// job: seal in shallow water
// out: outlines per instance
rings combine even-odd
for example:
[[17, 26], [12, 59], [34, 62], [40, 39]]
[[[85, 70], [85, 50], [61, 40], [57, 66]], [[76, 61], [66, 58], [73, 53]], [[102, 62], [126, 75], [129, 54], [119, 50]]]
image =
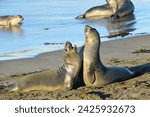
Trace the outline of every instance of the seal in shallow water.
[[97, 17], [101, 18], [110, 17], [112, 16], [113, 20], [119, 17], [120, 17], [131, 14], [134, 12], [134, 7], [133, 3], [129, 0], [106, 0], [107, 4], [99, 6], [93, 7], [88, 10], [82, 15], [76, 17], [76, 19], [82, 19], [86, 18], [86, 19], [90, 18], [91, 20], [91, 17]]
[[107, 4], [99, 6], [97, 6], [93, 7], [88, 10], [82, 15], [76, 17], [76, 19], [81, 19], [95, 17], [101, 17], [99, 18], [109, 17], [113, 15], [116, 11], [117, 5], [116, 0], [106, 0]]
[[131, 0], [116, 0], [117, 4], [117, 8], [116, 12], [112, 15], [112, 19], [115, 20], [120, 17], [122, 17], [128, 15], [133, 14], [135, 8], [134, 5]]
[[9, 85], [8, 88], [11, 91], [22, 91], [22, 92], [34, 90], [47, 90], [51, 91], [58, 90], [72, 89], [73, 85], [73, 84], [78, 76], [78, 74], [80, 70], [81, 65], [81, 61], [80, 57], [77, 52], [77, 47], [75, 44], [74, 48], [70, 42], [66, 42], [66, 44], [64, 50], [64, 65], [55, 70], [47, 70], [42, 72], [36, 73], [29, 75], [26, 76], [20, 79], [16, 82], [12, 84]]
[[20, 26], [22, 20], [23, 22], [24, 18], [20, 15], [16, 15], [18, 16], [0, 16], [0, 26], [9, 26], [7, 27], [16, 26]]
[[83, 70], [83, 77], [84, 81], [87, 86], [101, 86], [109, 84], [113, 82], [126, 80], [132, 78], [134, 75], [134, 73], [130, 71], [126, 68], [122, 67], [108, 67], [104, 66], [102, 62], [101, 61], [99, 53], [100, 46], [101, 42], [100, 40], [100, 36], [97, 30], [96, 29], [89, 26], [86, 26], [85, 29], [85, 35], [86, 35], [84, 51]]

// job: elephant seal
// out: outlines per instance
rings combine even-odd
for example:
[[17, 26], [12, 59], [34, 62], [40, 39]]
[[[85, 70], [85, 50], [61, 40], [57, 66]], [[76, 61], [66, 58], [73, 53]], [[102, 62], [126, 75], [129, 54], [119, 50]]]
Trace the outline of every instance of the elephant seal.
[[59, 90], [67, 90], [72, 89], [74, 83], [78, 76], [78, 74], [80, 70], [81, 64], [81, 60], [79, 55], [77, 52], [77, 47], [75, 44], [74, 48], [71, 43], [67, 41], [64, 50], [64, 65], [58, 68], [59, 69], [52, 70], [48, 70], [41, 72], [25, 76], [17, 81], [18, 82], [13, 83], [9, 85], [8, 86], [8, 90], [13, 91], [19, 91], [24, 92], [34, 90], [46, 90], [50, 91]]
[[100, 36], [97, 30], [96, 29], [89, 26], [86, 26], [85, 29], [85, 37], [86, 35], [84, 51], [83, 70], [83, 75], [84, 83], [88, 86], [101, 86], [109, 84], [115, 82], [119, 81], [123, 81], [132, 78], [134, 75], [135, 74], [128, 69], [123, 67], [108, 67], [104, 66], [102, 62], [101, 61], [99, 53], [100, 46], [101, 42], [100, 40]]
[[22, 20], [23, 21], [24, 20], [23, 16], [19, 15], [15, 16], [0, 16], [0, 26], [6, 26], [8, 27], [15, 26], [13, 27], [17, 26], [15, 27], [20, 26]]
[[82, 15], [76, 17], [76, 19], [82, 19], [86, 18], [86, 19], [90, 18], [90, 20], [93, 16], [93, 18], [96, 17], [101, 18], [112, 17], [112, 20], [114, 20], [120, 17], [122, 17], [126, 15], [132, 14], [134, 11], [134, 7], [133, 3], [129, 0], [106, 0], [107, 4], [99, 6], [93, 7], [88, 10]]
[[93, 7], [88, 10], [82, 15], [77, 16], [75, 19], [82, 19], [86, 18], [87, 20], [87, 18], [96, 17], [101, 17], [101, 18], [113, 16], [112, 15], [116, 12], [117, 6], [116, 0], [106, 0], [107, 4], [99, 6], [97, 6]]
[[133, 14], [135, 8], [134, 5], [131, 0], [116, 0], [117, 4], [117, 8], [116, 12], [112, 15], [112, 20], [115, 20], [121, 17], [128, 15]]

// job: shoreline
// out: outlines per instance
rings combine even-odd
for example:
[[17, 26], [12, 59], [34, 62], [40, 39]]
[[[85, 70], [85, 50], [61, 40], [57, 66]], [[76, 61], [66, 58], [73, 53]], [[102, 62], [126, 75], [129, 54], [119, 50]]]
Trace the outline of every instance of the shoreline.
[[[24, 58], [20, 59], [8, 60], [0, 61], [0, 77], [4, 75], [14, 75], [31, 72], [39, 71], [52, 68], [57, 68], [57, 67], [62, 65], [63, 63], [63, 50], [56, 50], [58, 51], [48, 52], [42, 53], [34, 57], [30, 58]], [[100, 50], [101, 50], [101, 58], [104, 63], [106, 63], [107, 60], [105, 59], [118, 58], [132, 58], [136, 57], [136, 54], [132, 54], [134, 51], [142, 49], [150, 49], [148, 48], [150, 45], [150, 34], [148, 35], [143, 35], [126, 38], [114, 40], [106, 41], [102, 42]], [[78, 49], [79, 50], [81, 47], [78, 48]]]
[[[63, 64], [63, 52], [62, 50], [60, 51], [43, 53], [35, 57], [36, 58], [23, 59], [4, 61], [0, 62], [0, 100], [15, 100], [13, 99], [22, 100], [24, 99], [33, 100], [37, 99], [42, 100], [113, 100], [120, 99], [118, 100], [137, 99], [150, 99], [150, 90], [149, 92], [150, 84], [150, 72], [149, 68], [148, 71], [144, 74], [135, 78], [120, 82], [113, 83], [105, 86], [97, 87], [91, 87], [83, 86], [76, 89], [74, 89], [67, 91], [41, 91], [19, 92], [9, 92], [6, 88], [7, 85], [21, 78], [26, 75], [36, 73], [34, 72], [39, 72], [43, 70], [49, 69], [53, 69]], [[147, 36], [142, 36], [134, 37], [126, 39], [103, 42], [101, 45], [101, 49], [100, 54], [102, 62], [107, 66], [118, 66], [129, 67], [136, 66], [142, 64], [149, 63], [150, 65], [150, 61], [149, 54], [150, 56], [150, 51], [149, 51], [145, 53], [139, 50], [143, 49], [147, 49], [150, 50], [150, 35], [145, 35]], [[138, 53], [133, 53], [136, 52]]]

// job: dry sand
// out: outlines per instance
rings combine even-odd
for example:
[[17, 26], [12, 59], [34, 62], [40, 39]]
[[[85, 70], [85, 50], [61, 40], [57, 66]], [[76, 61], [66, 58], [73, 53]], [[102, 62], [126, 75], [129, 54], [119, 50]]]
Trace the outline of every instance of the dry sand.
[[[102, 87], [86, 87], [86, 86], [75, 89], [68, 91], [57, 91], [53, 92], [43, 91], [31, 91], [26, 93], [22, 93], [8, 92], [5, 88], [6, 85], [11, 83], [15, 81], [25, 75], [32, 73], [41, 71], [47, 69], [52, 69], [57, 67], [63, 64], [63, 51], [58, 51], [54, 52], [44, 53], [39, 55], [34, 58], [5, 61], [0, 61], [0, 99], [95, 99], [131, 99], [150, 99], [150, 70], [148, 70], [145, 74], [130, 80], [125, 81], [117, 83], [115, 83]], [[119, 66], [130, 67], [142, 64], [149, 63], [150, 63], [150, 35], [147, 35], [143, 36], [138, 36], [130, 38], [119, 40], [104, 42], [102, 43], [101, 50], [101, 58], [103, 62], [106, 66]]]

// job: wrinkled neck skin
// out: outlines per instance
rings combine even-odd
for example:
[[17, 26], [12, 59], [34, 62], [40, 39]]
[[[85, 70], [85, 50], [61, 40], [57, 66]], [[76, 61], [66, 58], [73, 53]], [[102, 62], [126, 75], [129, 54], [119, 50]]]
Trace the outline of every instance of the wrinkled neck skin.
[[81, 64], [81, 60], [78, 54], [72, 54], [72, 55], [68, 57], [69, 56], [65, 56], [64, 58], [64, 62], [65, 64], [64, 65], [66, 69], [68, 75], [72, 78], [76, 79], [80, 70]]
[[[101, 61], [100, 56], [100, 52], [99, 54], [100, 48], [100, 42], [96, 43], [89, 42], [86, 40], [88, 40], [86, 36], [85, 48], [86, 47], [84, 51], [84, 62], [88, 61], [88, 63], [89, 61], [91, 66], [95, 66], [97, 70], [98, 69], [99, 69], [101, 73], [105, 73], [105, 68], [106, 68]], [[89, 53], [90, 51], [90, 55]]]

